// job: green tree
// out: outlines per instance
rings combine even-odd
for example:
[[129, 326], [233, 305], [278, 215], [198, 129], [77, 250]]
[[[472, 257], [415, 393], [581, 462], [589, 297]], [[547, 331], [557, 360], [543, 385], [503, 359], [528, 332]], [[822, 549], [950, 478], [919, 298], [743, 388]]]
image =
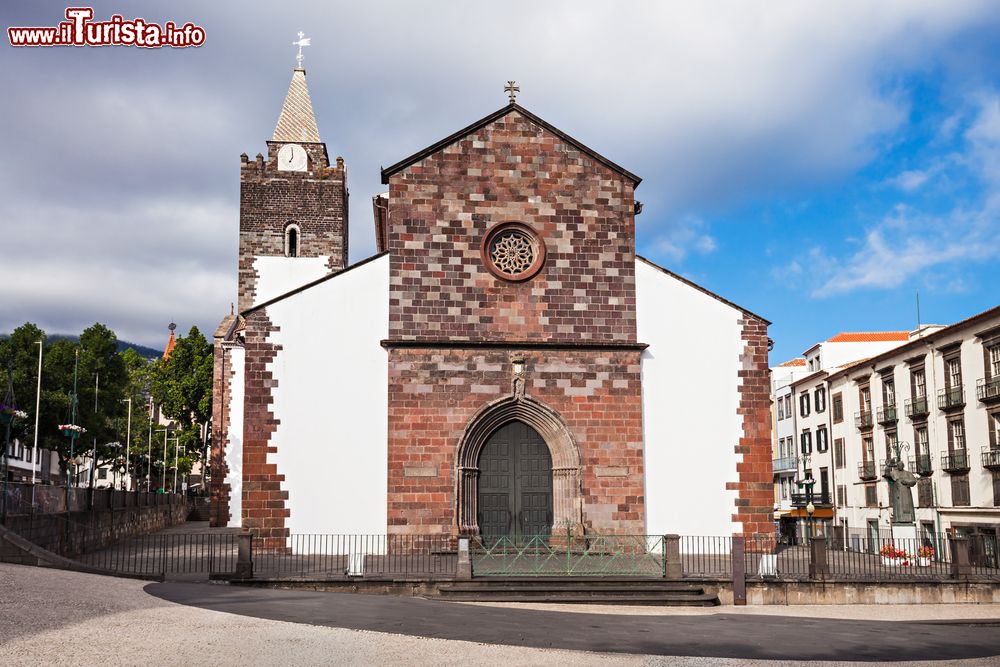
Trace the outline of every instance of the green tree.
[[179, 427], [179, 456], [185, 460], [178, 460], [178, 475], [189, 472], [194, 462], [200, 459], [203, 449], [202, 428], [211, 418], [213, 369], [213, 346], [196, 327], [192, 327], [186, 337], [177, 337], [175, 346], [168, 359], [155, 362], [151, 374], [151, 394], [164, 416], [174, 421]]

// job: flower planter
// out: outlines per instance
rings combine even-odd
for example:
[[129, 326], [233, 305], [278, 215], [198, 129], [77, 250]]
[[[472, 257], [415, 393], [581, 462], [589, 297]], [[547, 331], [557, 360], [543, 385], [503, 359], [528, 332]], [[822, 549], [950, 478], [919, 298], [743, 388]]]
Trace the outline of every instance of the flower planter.
[[931, 559], [927, 557], [919, 557], [918, 559], [918, 563], [920, 567], [926, 567], [930, 566], [931, 562]]
[[75, 430], [71, 429], [62, 429], [62, 435], [66, 437], [72, 438], [76, 436], [77, 436], [77, 432]]

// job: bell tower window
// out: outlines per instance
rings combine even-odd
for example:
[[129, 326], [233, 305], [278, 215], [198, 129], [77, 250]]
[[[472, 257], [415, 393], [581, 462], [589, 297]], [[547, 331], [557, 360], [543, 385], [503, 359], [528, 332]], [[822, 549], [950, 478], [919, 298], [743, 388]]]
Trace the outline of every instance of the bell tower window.
[[291, 224], [286, 227], [285, 234], [285, 257], [299, 257], [299, 252], [300, 230], [296, 224]]

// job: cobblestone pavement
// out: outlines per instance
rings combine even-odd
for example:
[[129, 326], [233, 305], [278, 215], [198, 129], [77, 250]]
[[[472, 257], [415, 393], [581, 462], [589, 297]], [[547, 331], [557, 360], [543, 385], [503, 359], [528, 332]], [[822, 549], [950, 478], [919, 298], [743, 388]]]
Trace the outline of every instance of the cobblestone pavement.
[[[332, 609], [344, 603], [347, 615], [366, 617], [373, 608], [386, 607], [388, 623], [396, 622], [392, 612], [407, 609], [416, 618], [433, 606], [441, 621], [473, 630], [482, 606], [396, 598], [337, 594], [304, 594], [313, 601], [303, 606], [303, 592], [242, 589], [223, 585], [159, 584], [53, 570], [0, 564], [0, 662], [6, 665], [71, 664], [89, 665], [150, 664], [223, 665], [249, 664], [346, 665], [398, 664], [437, 665], [502, 664], [533, 665], [770, 665], [787, 663], [739, 658], [659, 657], [614, 653], [637, 650], [629, 638], [607, 633], [612, 615], [548, 613], [538, 630], [555, 641], [572, 626], [605, 646], [605, 653], [483, 643], [427, 637], [331, 627], [330, 618], [296, 618], [315, 611], [310, 604]], [[175, 604], [149, 593], [228, 599], [231, 610], [238, 611], [240, 602], [269, 607], [270, 618]], [[535, 634], [530, 629], [541, 620], [532, 610], [486, 609], [505, 616], [511, 643], [528, 643]], [[966, 642], [1000, 640], [996, 627], [938, 626], [963, 636]], [[785, 619], [772, 619], [785, 624], [784, 634], [806, 633], [812, 643], [841, 642], [845, 639], [839, 632], [829, 637]], [[934, 626], [919, 625], [928, 656], [940, 650], [947, 640], [934, 634]], [[1000, 659], [984, 658], [918, 664], [1000, 665]], [[730, 614], [719, 614], [731, 636], [744, 634]], [[662, 624], [709, 619], [679, 617], [656, 619]], [[744, 642], [750, 647], [766, 639], [747, 635]], [[663, 635], [671, 635], [668, 624], [661, 626]], [[706, 628], [706, 632], [719, 634], [721, 628]], [[690, 634], [690, 628], [679, 627], [679, 633]], [[964, 640], [955, 635], [950, 643]]]

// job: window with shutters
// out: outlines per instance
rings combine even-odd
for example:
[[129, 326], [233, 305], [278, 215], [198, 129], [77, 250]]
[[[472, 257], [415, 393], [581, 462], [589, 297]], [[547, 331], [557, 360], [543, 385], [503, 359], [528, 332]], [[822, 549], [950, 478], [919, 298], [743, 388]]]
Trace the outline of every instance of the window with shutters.
[[836, 500], [838, 507], [846, 507], [847, 503], [847, 487], [844, 485], [837, 485]]
[[826, 426], [821, 426], [817, 428], [816, 435], [816, 448], [819, 453], [825, 453], [828, 449], [828, 438]]
[[948, 421], [948, 441], [949, 451], [953, 453], [957, 451], [964, 452], [965, 448], [964, 423], [963, 419], [960, 418]]
[[810, 414], [810, 398], [808, 392], [803, 392], [800, 396], [800, 416], [805, 417]]
[[779, 421], [785, 419], [784, 408], [784, 402], [780, 397], [777, 402], [777, 418]]
[[948, 389], [959, 388], [962, 386], [962, 380], [961, 363], [959, 355], [954, 357], [947, 359], [945, 363], [946, 367], [946, 386]]
[[993, 505], [996, 507], [1000, 507], [1000, 473], [994, 471], [992, 478], [993, 500]]
[[865, 499], [866, 507], [878, 507], [878, 503], [877, 486], [873, 484], [869, 484], [865, 486]]
[[952, 506], [957, 507], [970, 505], [970, 499], [969, 480], [967, 475], [953, 475], [951, 478], [952, 500]]
[[838, 392], [832, 396], [833, 416], [833, 423], [841, 423], [843, 420], [843, 398], [842, 394]]
[[929, 478], [922, 478], [918, 480], [917, 486], [918, 504], [920, 508], [929, 508], [934, 506], [933, 480]]
[[863, 461], [870, 463], [875, 463], [873, 439], [869, 434], [862, 439], [862, 451]]
[[826, 405], [826, 392], [825, 388], [821, 387], [815, 390], [814, 395], [814, 403], [816, 412], [821, 413], [825, 411]]
[[845, 467], [845, 444], [843, 438], [837, 438], [834, 442], [834, 450], [835, 468], [842, 469]]
[[862, 412], [867, 413], [871, 413], [871, 396], [870, 387], [864, 386], [859, 389], [859, 398]]
[[911, 369], [911, 389], [913, 398], [926, 398], [926, 380], [925, 371], [923, 367]]
[[894, 379], [893, 381], [891, 377], [883, 378], [883, 406], [893, 406], [896, 404]]
[[801, 453], [804, 455], [808, 455], [812, 453], [812, 435], [810, 431], [806, 430], [801, 433]]
[[1000, 344], [995, 344], [986, 348], [986, 352], [988, 360], [987, 369], [988, 377], [993, 378], [1000, 377]]

